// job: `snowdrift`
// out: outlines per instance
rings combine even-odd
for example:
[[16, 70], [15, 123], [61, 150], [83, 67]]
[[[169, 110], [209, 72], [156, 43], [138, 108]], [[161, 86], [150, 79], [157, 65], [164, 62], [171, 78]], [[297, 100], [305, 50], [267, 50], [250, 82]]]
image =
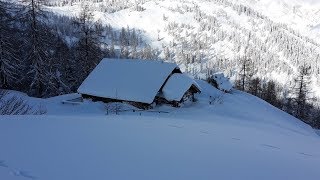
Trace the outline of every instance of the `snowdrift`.
[[[317, 180], [320, 176], [319, 168], [320, 164], [320, 140], [312, 128], [291, 116], [273, 107], [267, 103], [251, 95], [237, 91], [227, 94], [220, 91], [203, 81], [197, 81], [203, 92], [197, 96], [198, 101], [191, 105], [180, 108], [173, 108], [169, 106], [156, 107], [153, 111], [124, 111], [116, 115], [111, 113], [106, 116], [106, 104], [98, 102], [84, 101], [81, 105], [62, 104], [61, 101], [80, 96], [76, 94], [67, 95], [41, 100], [46, 106], [49, 114], [40, 116], [0, 116], [0, 179], [9, 180], [27, 179], [64, 180], [75, 179], [79, 180], [98, 179], [162, 179], [172, 180], [217, 179], [267, 179], [300, 179]], [[126, 110], [132, 108], [125, 105]], [[169, 113], [157, 113], [161, 111]]]

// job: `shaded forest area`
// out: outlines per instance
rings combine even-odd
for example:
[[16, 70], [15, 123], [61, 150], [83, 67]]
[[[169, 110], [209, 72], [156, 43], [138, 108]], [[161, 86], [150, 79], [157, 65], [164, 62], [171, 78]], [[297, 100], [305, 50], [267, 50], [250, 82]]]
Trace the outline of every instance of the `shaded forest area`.
[[83, 4], [80, 14], [74, 18], [59, 16], [43, 11], [44, 0], [23, 0], [24, 6], [0, 1], [0, 88], [5, 89], [12, 89], [24, 92], [31, 96], [38, 97], [49, 97], [74, 92], [87, 76], [100, 61], [104, 57], [127, 58], [156, 59], [159, 53], [141, 40], [142, 39], [135, 29], [123, 28], [120, 30], [115, 30], [109, 25], [104, 26], [98, 22], [93, 22], [93, 13], [88, 4]]

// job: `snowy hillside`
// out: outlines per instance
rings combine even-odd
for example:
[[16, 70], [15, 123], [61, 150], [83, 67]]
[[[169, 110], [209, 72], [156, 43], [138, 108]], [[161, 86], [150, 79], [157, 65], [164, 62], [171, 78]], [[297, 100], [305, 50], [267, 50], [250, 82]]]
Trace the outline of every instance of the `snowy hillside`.
[[[66, 95], [42, 100], [30, 98], [32, 103], [41, 103], [46, 106], [48, 114], [40, 116], [0, 116], [0, 179], [9, 180], [27, 179], [52, 180], [66, 180], [75, 179], [79, 180], [96, 179], [138, 179], [142, 180], [157, 179], [187, 180], [202, 179], [266, 179], [317, 180], [320, 176], [319, 168], [320, 162], [320, 139], [309, 126], [253, 96], [236, 91], [232, 94], [225, 94], [202, 81], [198, 81], [203, 93], [197, 97], [199, 102], [178, 109], [167, 106], [156, 107], [153, 111], [121, 112], [118, 116], [113, 113], [106, 114], [106, 107], [103, 103], [87, 101], [78, 105], [62, 104], [61, 101], [77, 97], [77, 94]], [[125, 109], [132, 108], [125, 105]], [[159, 113], [155, 111], [168, 112]]]
[[[107, 179], [124, 180], [128, 179], [147, 180], [196, 180], [265, 179], [316, 180], [320, 179], [320, 131], [312, 129], [309, 125], [320, 128], [320, 106], [317, 101], [311, 101], [314, 96], [320, 97], [320, 2], [315, 0], [114, 0], [55, 0], [41, 1], [0, 0], [0, 114], [12, 114], [0, 116], [0, 180], [38, 179], [42, 180], [100, 180]], [[107, 103], [91, 101], [92, 96], [96, 100], [109, 97], [117, 102]], [[229, 79], [234, 82], [235, 86], [256, 96], [233, 89]], [[140, 102], [150, 104], [146, 110], [138, 109]], [[146, 61], [157, 59], [174, 61], [177, 65], [160, 61]], [[178, 67], [195, 79], [182, 74]], [[100, 61], [104, 58], [122, 58], [113, 61], [109, 59]], [[79, 89], [83, 96], [74, 93]], [[295, 118], [284, 111], [301, 118]], [[201, 94], [192, 94], [201, 90]]]
[[[92, 1], [91, 6], [95, 13], [95, 20], [111, 26], [117, 30], [127, 26], [141, 31], [145, 42], [162, 52], [161, 58], [178, 62], [185, 70], [195, 76], [204, 78], [213, 72], [222, 71], [233, 79], [237, 79], [240, 71], [241, 65], [240, 59], [244, 57], [252, 59], [254, 63], [254, 73], [257, 77], [275, 80], [286, 87], [293, 87], [293, 80], [297, 75], [297, 68], [306, 63], [312, 66], [313, 81], [312, 86], [316, 96], [320, 96], [319, 88], [320, 84], [318, 79], [320, 71], [320, 45], [318, 40], [320, 36], [319, 26], [320, 22], [320, 5], [317, 1], [287, 0], [269, 0], [265, 1], [253, 0], [248, 1], [208, 0], [188, 0], [136, 1], [125, 0], [112, 3], [108, 1]], [[46, 9], [60, 15], [75, 16], [79, 15], [81, 3], [74, 1], [64, 4], [59, 1], [54, 1]]]
[[320, 33], [318, 27], [320, 20], [320, 0], [252, 0], [248, 1], [244, 0], [237, 0], [236, 2], [244, 3], [260, 12], [261, 12], [269, 17], [273, 20], [277, 22], [287, 24], [295, 29], [299, 30], [301, 32], [305, 35], [309, 36], [313, 38], [319, 42]]

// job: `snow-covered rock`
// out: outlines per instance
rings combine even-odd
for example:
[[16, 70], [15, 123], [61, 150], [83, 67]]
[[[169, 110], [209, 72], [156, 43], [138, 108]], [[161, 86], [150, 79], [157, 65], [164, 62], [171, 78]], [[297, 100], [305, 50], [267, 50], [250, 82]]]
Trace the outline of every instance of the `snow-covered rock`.
[[211, 76], [210, 81], [212, 81], [212, 82], [216, 87], [217, 88], [222, 91], [225, 92], [229, 92], [231, 91], [233, 86], [232, 85], [228, 78], [226, 77], [225, 76], [222, 72], [218, 72], [220, 73], [216, 73]]

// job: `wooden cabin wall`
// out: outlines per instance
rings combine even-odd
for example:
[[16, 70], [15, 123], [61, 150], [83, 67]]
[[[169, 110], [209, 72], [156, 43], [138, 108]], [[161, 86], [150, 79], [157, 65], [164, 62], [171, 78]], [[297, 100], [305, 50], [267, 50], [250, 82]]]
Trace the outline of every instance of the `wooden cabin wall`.
[[106, 103], [117, 102], [126, 103], [136, 107], [140, 109], [150, 109], [151, 107], [151, 105], [149, 104], [137, 102], [127, 101], [120, 100], [107, 98], [98, 97], [84, 94], [82, 94], [82, 98], [85, 99], [90, 99], [95, 102], [99, 102], [98, 101]]

